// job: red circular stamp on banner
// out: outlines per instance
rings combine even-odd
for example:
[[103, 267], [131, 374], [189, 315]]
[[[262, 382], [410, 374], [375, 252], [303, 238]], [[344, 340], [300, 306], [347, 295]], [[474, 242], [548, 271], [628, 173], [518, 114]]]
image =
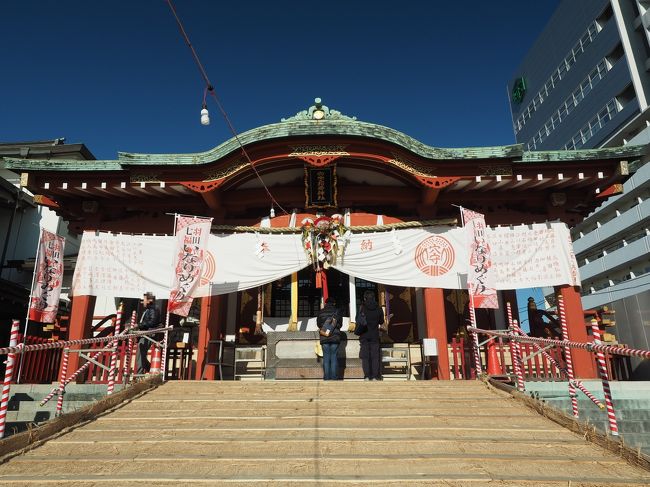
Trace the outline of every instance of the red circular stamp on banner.
[[415, 263], [420, 270], [425, 274], [432, 276], [440, 276], [445, 274], [453, 267], [455, 260], [455, 253], [453, 247], [449, 241], [443, 237], [439, 236], [431, 236], [420, 243], [415, 250]]
[[202, 272], [200, 278], [200, 285], [206, 285], [210, 283], [215, 274], [216, 270], [216, 264], [215, 259], [212, 253], [206, 250], [204, 253], [203, 267]]

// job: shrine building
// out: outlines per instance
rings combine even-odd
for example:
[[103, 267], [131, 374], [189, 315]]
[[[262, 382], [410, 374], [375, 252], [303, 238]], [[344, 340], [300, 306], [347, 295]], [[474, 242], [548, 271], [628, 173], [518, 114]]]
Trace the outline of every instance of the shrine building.
[[[174, 214], [213, 217], [213, 233], [234, 231], [233, 226], [289, 227], [299, 225], [304, 217], [337, 214], [345, 215], [350, 227], [418, 221], [453, 227], [460, 225], [459, 206], [484, 214], [487, 225], [494, 227], [561, 221], [572, 228], [608, 197], [622, 192], [622, 183], [646, 161], [647, 145], [585, 150], [525, 151], [522, 144], [490, 147], [434, 148], [394, 129], [362, 121], [328, 108], [317, 99], [314, 105], [282, 121], [249, 130], [205, 152], [182, 154], [145, 154], [120, 152], [116, 160], [70, 160], [5, 159], [5, 167], [21, 175], [21, 184], [67, 221], [71, 232], [90, 231], [164, 235], [173, 233]], [[200, 379], [207, 358], [209, 341], [231, 335], [241, 344], [260, 344], [266, 337], [254, 333], [259, 293], [264, 297], [263, 313], [268, 323], [285, 324], [291, 315], [292, 301], [297, 299], [298, 317], [305, 320], [317, 314], [322, 296], [314, 270], [310, 267], [270, 283], [260, 290], [254, 289], [200, 298], [195, 378]], [[469, 319], [466, 290], [389, 286], [349, 276], [334, 269], [327, 269], [327, 288], [344, 302], [351, 317], [365, 289], [376, 291], [380, 299], [388, 292], [393, 316], [385, 342], [416, 343], [425, 338], [436, 338], [439, 347], [462, 335]], [[588, 342], [579, 289], [566, 284], [555, 289], [564, 299], [571, 340]], [[97, 298], [81, 295], [73, 297], [68, 339], [88, 338]], [[477, 310], [478, 327], [495, 329], [505, 328], [504, 302], [511, 302], [515, 318], [525, 303], [517, 304], [515, 289], [499, 291], [499, 310]], [[594, 365], [588, 351], [573, 351], [576, 377], [595, 377]], [[449, 354], [439, 353], [438, 378], [450, 379]], [[74, 353], [69, 368], [76, 370], [78, 358]], [[269, 191], [278, 205], [270, 203]]]

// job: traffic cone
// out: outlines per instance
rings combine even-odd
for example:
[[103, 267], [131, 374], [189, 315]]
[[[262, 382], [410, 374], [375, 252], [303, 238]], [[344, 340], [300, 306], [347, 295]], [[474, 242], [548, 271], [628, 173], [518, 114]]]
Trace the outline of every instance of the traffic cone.
[[503, 376], [503, 370], [499, 361], [496, 344], [495, 344], [494, 340], [490, 340], [487, 345], [488, 356], [487, 359], [487, 369], [488, 375], [493, 376]]
[[148, 372], [152, 375], [159, 374], [161, 373], [161, 352], [160, 347], [154, 346], [152, 353], [150, 371]]

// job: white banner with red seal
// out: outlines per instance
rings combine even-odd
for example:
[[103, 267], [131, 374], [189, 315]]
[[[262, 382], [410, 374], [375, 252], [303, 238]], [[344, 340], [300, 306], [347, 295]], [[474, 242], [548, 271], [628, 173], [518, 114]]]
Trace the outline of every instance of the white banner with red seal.
[[35, 273], [29, 308], [29, 320], [45, 323], [51, 323], [55, 322], [58, 310], [59, 300], [62, 285], [64, 266], [64, 250], [65, 238], [59, 236], [44, 229], [41, 230], [38, 254], [36, 260]]
[[[345, 250], [331, 266], [349, 275], [385, 285], [428, 288], [467, 289], [468, 274], [467, 257], [469, 252], [465, 228], [425, 227], [384, 232], [360, 232], [340, 237]], [[83, 238], [73, 281], [72, 295], [139, 297], [147, 290], [162, 297], [175, 288], [177, 276], [174, 257], [175, 237], [116, 235], [87, 232]], [[265, 234], [255, 233], [209, 235], [198, 280], [196, 273], [198, 262], [192, 252], [191, 266], [179, 277], [193, 284], [183, 289], [184, 296], [196, 297], [231, 293], [263, 285], [289, 275], [310, 265], [300, 234]], [[526, 226], [491, 228], [485, 230], [490, 247], [492, 264], [490, 269], [494, 271], [492, 287], [497, 290], [566, 285], [580, 286], [580, 282], [568, 228], [562, 223], [546, 223]]]
[[205, 253], [210, 233], [212, 218], [177, 215], [176, 219], [175, 238], [176, 243], [174, 273], [174, 280], [168, 303], [168, 312], [182, 316], [187, 316], [190, 310], [195, 289], [199, 287], [201, 274], [205, 258]]

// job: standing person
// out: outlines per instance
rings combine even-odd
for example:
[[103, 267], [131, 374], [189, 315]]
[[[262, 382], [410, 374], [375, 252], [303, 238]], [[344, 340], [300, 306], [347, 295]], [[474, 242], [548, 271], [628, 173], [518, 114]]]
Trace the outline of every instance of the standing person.
[[323, 352], [323, 362], [324, 380], [338, 380], [338, 351], [341, 339], [341, 315], [339, 310], [336, 305], [336, 301], [333, 297], [329, 297], [326, 302], [324, 307], [319, 312], [317, 320], [317, 325], [319, 329], [320, 341]]
[[[155, 306], [155, 296], [151, 293], [145, 293], [143, 299], [143, 304], [144, 308], [140, 319], [138, 329], [143, 331], [156, 328], [161, 324], [161, 316], [160, 312]], [[136, 374], [146, 374], [150, 368], [150, 363], [147, 357], [148, 352], [152, 342], [143, 336], [138, 339], [138, 348], [136, 360], [137, 371]]]
[[374, 293], [370, 290], [366, 290], [363, 297], [363, 302], [359, 312], [365, 314], [367, 326], [366, 329], [360, 336], [360, 344], [362, 364], [364, 375], [364, 380], [382, 380], [381, 373], [381, 363], [380, 342], [379, 327], [384, 324], [384, 316], [383, 311], [376, 301]]

